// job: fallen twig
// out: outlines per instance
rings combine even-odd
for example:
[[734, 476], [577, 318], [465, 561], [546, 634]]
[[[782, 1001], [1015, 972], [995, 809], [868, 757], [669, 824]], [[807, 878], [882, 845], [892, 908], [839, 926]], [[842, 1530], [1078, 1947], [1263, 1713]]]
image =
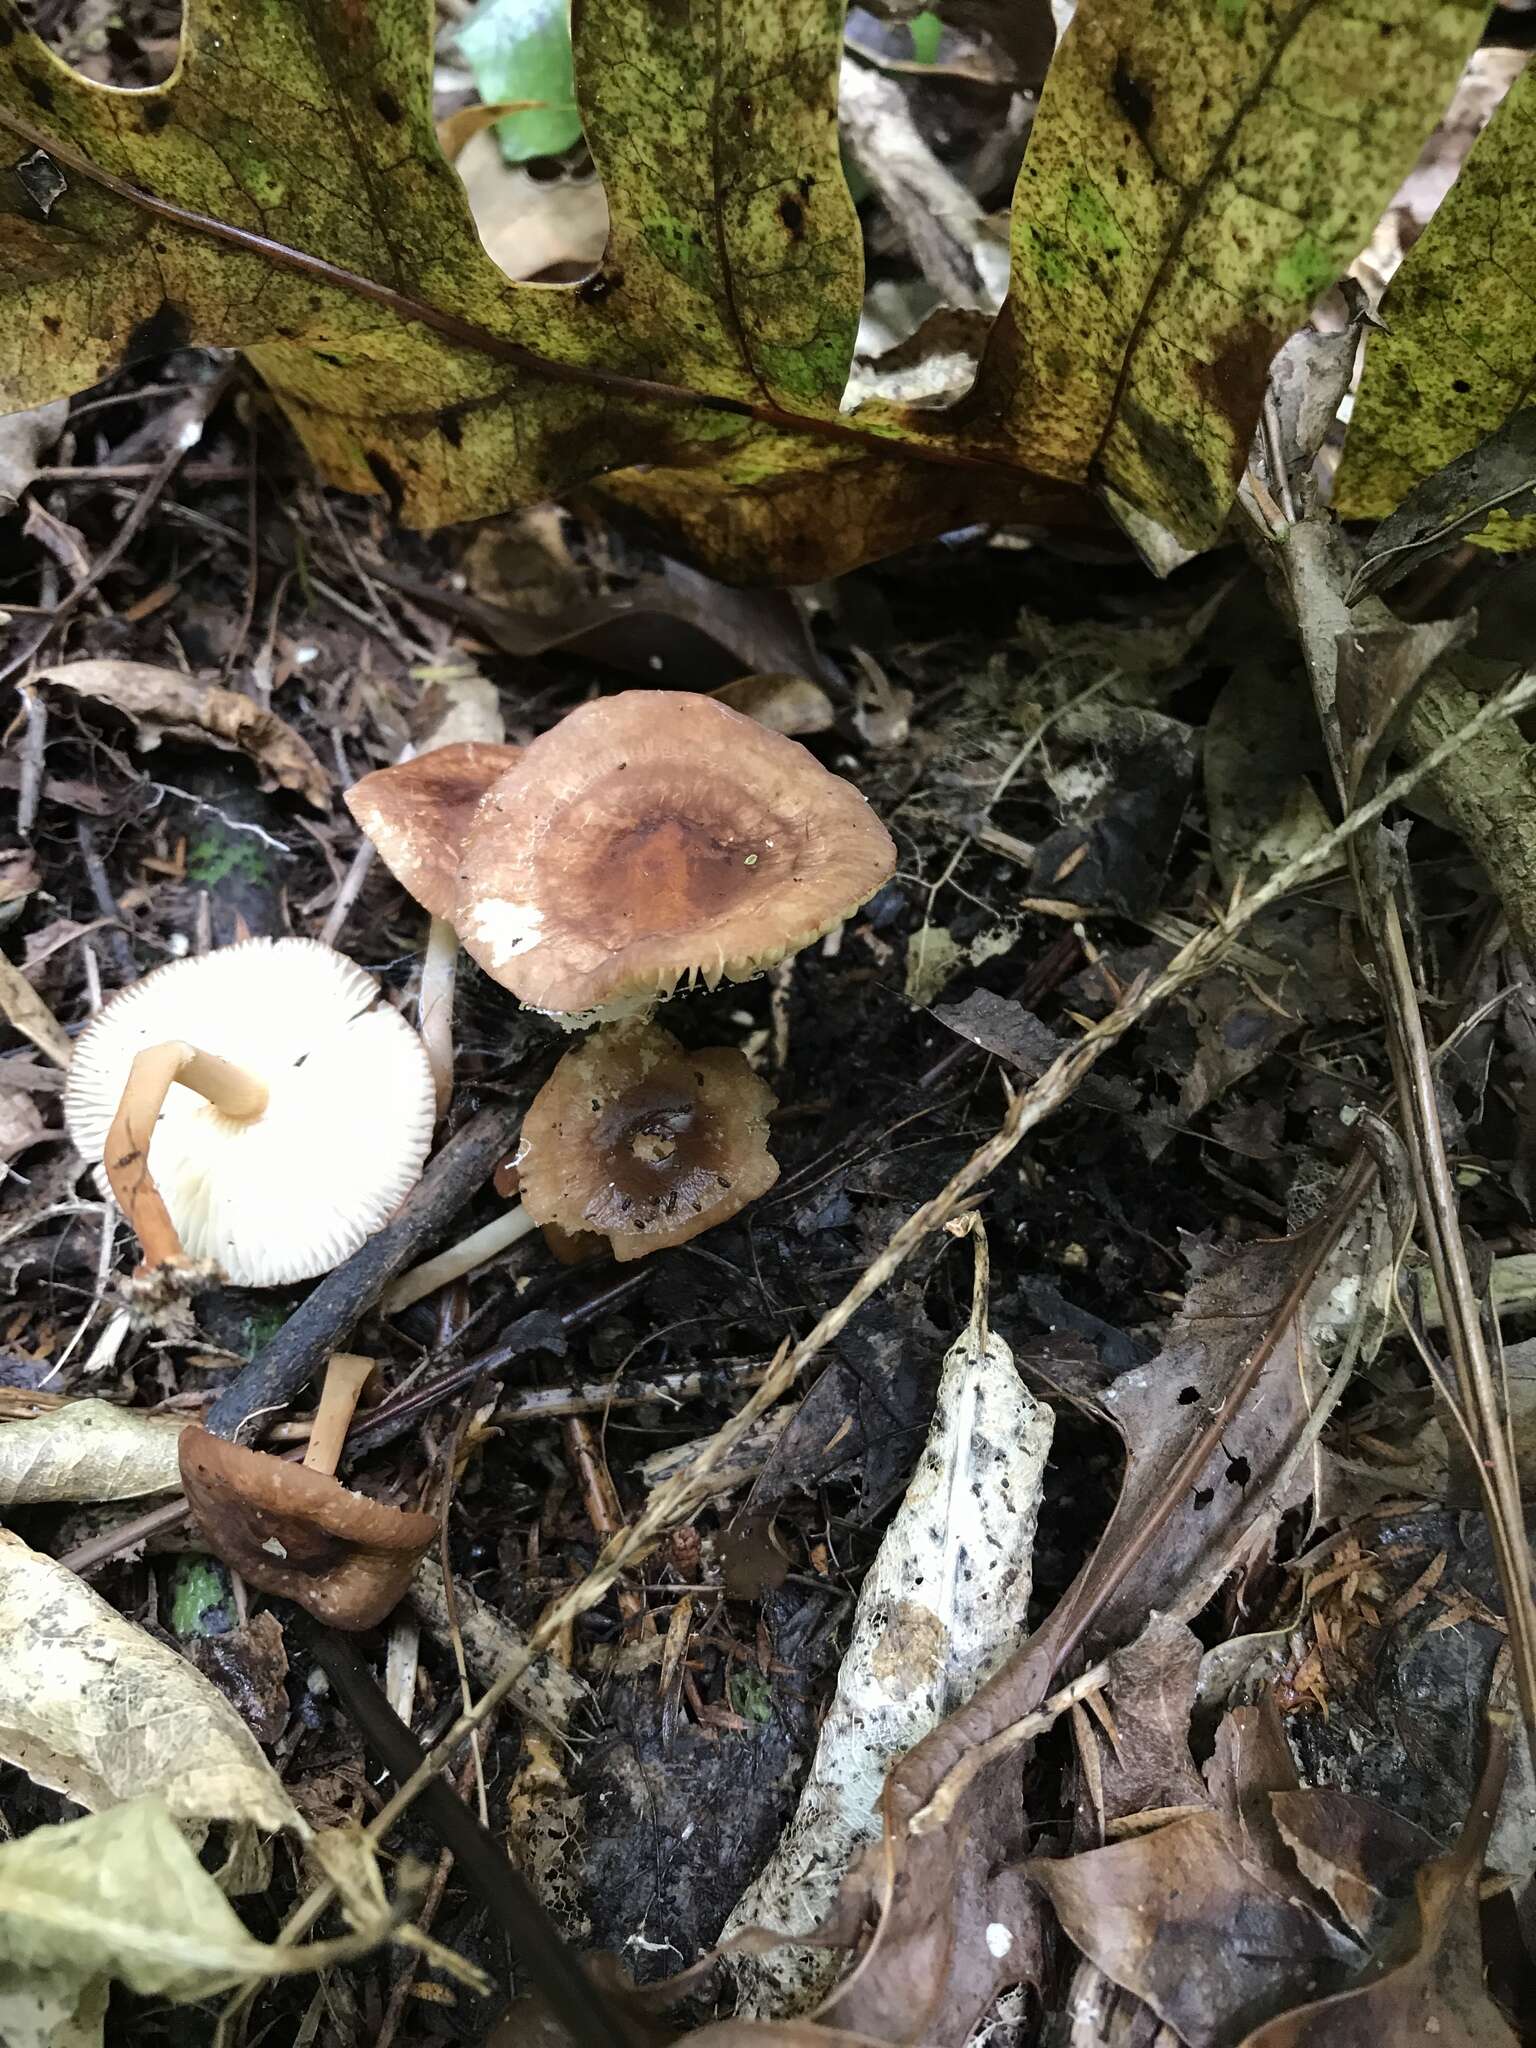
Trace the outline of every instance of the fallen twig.
[[394, 1218], [345, 1263], [323, 1279], [283, 1327], [217, 1398], [206, 1417], [206, 1427], [224, 1437], [260, 1435], [259, 1420], [283, 1408], [349, 1334], [393, 1279], [415, 1262], [487, 1179], [512, 1142], [519, 1116], [516, 1106], [504, 1103], [485, 1107], [444, 1145]]

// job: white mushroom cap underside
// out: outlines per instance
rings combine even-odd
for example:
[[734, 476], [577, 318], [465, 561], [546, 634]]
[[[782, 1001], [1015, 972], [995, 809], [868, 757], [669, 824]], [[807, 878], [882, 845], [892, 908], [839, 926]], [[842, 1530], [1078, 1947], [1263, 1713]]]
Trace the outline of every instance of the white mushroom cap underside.
[[432, 1133], [435, 1100], [426, 1052], [408, 1024], [384, 1003], [370, 975], [329, 947], [304, 939], [260, 939], [160, 968], [112, 1000], [79, 1039], [65, 1085], [65, 1113], [70, 1135], [82, 1154], [98, 1163], [135, 1056], [149, 1046], [180, 1039], [233, 1062], [265, 1083], [270, 1097], [264, 1114], [247, 1124], [231, 1120], [186, 1087], [172, 1085], [150, 1143], [149, 1166], [189, 1257], [212, 1260], [238, 1285], [276, 1285], [328, 1272], [384, 1223], [420, 1176]]

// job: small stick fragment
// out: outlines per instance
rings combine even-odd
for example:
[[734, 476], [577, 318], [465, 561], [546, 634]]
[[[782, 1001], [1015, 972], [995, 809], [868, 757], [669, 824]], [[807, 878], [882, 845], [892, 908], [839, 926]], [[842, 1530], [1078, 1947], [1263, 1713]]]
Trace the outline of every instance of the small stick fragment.
[[385, 1288], [435, 1238], [505, 1156], [516, 1124], [516, 1111], [499, 1103], [480, 1112], [447, 1142], [394, 1216], [347, 1261], [324, 1278], [279, 1332], [218, 1396], [206, 1419], [214, 1433], [260, 1435], [260, 1417], [279, 1414], [337, 1346], [344, 1344], [352, 1329]]

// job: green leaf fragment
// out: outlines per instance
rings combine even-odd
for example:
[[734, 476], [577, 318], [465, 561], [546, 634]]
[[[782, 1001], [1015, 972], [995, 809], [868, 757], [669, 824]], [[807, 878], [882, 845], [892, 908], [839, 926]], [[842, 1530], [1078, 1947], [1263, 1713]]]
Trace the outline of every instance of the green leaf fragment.
[[937, 62], [944, 31], [944, 24], [938, 15], [931, 10], [926, 10], [912, 18], [908, 24], [914, 62], [930, 67]]
[[502, 156], [515, 165], [539, 156], [560, 154], [579, 141], [582, 130], [576, 107], [568, 0], [482, 0], [456, 38], [484, 104], [529, 100], [545, 102], [542, 107], [508, 115], [495, 125]]
[[[178, 1559], [173, 1571], [170, 1616], [172, 1631], [182, 1640], [226, 1631], [228, 1623], [229, 1582], [224, 1568], [209, 1556], [191, 1551]], [[216, 1624], [211, 1629], [208, 1624], [211, 1619]]]

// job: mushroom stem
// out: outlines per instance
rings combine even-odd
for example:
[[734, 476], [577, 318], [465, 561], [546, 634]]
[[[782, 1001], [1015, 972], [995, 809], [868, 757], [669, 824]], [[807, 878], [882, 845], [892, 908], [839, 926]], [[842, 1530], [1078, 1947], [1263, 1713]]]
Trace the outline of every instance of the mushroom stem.
[[146, 1269], [182, 1261], [186, 1257], [177, 1231], [149, 1168], [148, 1157], [152, 1133], [172, 1084], [180, 1083], [200, 1094], [214, 1107], [233, 1120], [247, 1122], [263, 1114], [269, 1097], [265, 1084], [229, 1061], [179, 1040], [144, 1048], [135, 1057], [104, 1147], [103, 1164], [111, 1191], [139, 1237]]
[[418, 1028], [432, 1071], [438, 1117], [445, 1113], [452, 1091], [454, 1064], [453, 1013], [459, 939], [454, 926], [444, 918], [431, 918], [424, 955], [418, 1003]]
[[396, 1313], [474, 1269], [534, 1231], [538, 1226], [521, 1203], [512, 1205], [496, 1220], [401, 1276], [383, 1296], [381, 1307], [386, 1314]]
[[350, 1422], [363, 1389], [373, 1369], [374, 1361], [365, 1356], [336, 1351], [329, 1359], [321, 1396], [303, 1463], [308, 1468], [331, 1476], [335, 1474]]

